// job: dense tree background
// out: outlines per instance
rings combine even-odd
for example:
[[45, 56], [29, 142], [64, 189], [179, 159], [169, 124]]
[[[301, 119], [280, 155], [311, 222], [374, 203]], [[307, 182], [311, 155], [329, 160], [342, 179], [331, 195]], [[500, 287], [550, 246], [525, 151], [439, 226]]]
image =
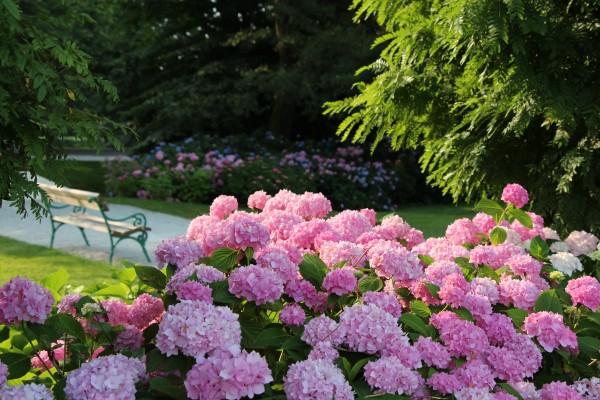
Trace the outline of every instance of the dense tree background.
[[506, 183], [519, 182], [530, 191], [534, 209], [563, 228], [600, 230], [600, 3], [594, 1], [496, 0], [415, 1], [397, 0], [355, 0], [356, 19], [373, 18], [386, 31], [377, 40], [381, 54], [378, 60], [365, 68], [376, 76], [357, 85], [361, 93], [345, 100], [328, 104], [327, 113], [347, 115], [337, 133], [355, 141], [390, 137], [396, 149], [425, 149], [420, 162], [432, 183], [458, 199], [476, 200], [481, 196], [498, 196]]
[[24, 2], [20, 4], [10, 0], [3, 0], [0, 5], [0, 204], [6, 199], [17, 207], [19, 213], [26, 215], [28, 211], [27, 199], [31, 200], [31, 210], [38, 219], [44, 212], [39, 200], [43, 198], [37, 185], [37, 176], [41, 174], [59, 184], [64, 184], [63, 172], [70, 164], [63, 162], [66, 156], [63, 140], [69, 137], [74, 138], [91, 147], [103, 147], [107, 142], [115, 146], [121, 146], [116, 136], [131, 135], [132, 131], [124, 125], [97, 114], [94, 109], [88, 107], [87, 94], [94, 93], [110, 102], [118, 99], [115, 87], [105, 80], [91, 73], [89, 67], [91, 58], [63, 33], [67, 30], [79, 26], [89, 17], [75, 10], [61, 12], [52, 9], [41, 2]]
[[322, 104], [327, 100], [343, 98], [351, 94], [357, 68], [372, 61], [376, 54], [369, 49], [375, 36], [374, 24], [353, 25], [349, 3], [320, 0], [270, 0], [255, 2], [243, 0], [218, 0], [206, 1], [184, 0], [113, 0], [100, 2], [78, 2], [78, 6], [88, 10], [96, 22], [88, 24], [85, 30], [72, 30], [79, 43], [95, 60], [94, 71], [104, 76], [118, 87], [121, 100], [116, 106], [102, 101], [97, 102], [98, 107], [131, 126], [140, 134], [141, 141], [131, 145], [143, 146], [160, 141], [207, 134], [240, 135], [269, 131], [287, 138], [327, 137], [334, 133], [338, 121], [322, 116]]

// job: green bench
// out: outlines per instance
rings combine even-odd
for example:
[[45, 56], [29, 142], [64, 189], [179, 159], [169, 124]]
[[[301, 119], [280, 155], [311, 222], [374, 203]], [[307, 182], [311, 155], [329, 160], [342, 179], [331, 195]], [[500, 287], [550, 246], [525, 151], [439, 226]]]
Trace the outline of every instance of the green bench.
[[[102, 197], [98, 193], [44, 184], [39, 184], [40, 188], [45, 191], [51, 201], [48, 211], [51, 218], [52, 234], [49, 247], [53, 247], [56, 231], [64, 225], [72, 225], [79, 229], [87, 246], [90, 245], [85, 233], [85, 229], [108, 233], [110, 241], [110, 253], [109, 262], [112, 263], [115, 248], [122, 240], [131, 239], [139, 243], [148, 262], [151, 262], [145, 247], [149, 230], [145, 215], [138, 212], [120, 219], [112, 218], [106, 215], [108, 208]], [[60, 215], [54, 214], [53, 210], [65, 209], [72, 206], [71, 214]], [[87, 209], [98, 211], [100, 215], [90, 215], [86, 213]]]

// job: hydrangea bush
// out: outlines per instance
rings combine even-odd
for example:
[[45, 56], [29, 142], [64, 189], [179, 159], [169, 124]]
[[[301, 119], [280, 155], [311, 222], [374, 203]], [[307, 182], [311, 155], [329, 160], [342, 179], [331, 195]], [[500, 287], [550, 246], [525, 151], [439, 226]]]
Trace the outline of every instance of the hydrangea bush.
[[164, 241], [155, 251], [161, 269], [134, 265], [116, 272], [122, 283], [88, 288], [82, 293], [63, 293], [68, 277], [64, 271], [47, 277], [39, 284], [17, 277], [0, 287], [0, 398], [7, 399], [302, 399], [442, 399], [551, 400], [600, 399], [600, 327], [599, 238], [583, 231], [573, 232], [563, 240], [536, 215], [522, 210], [528, 199], [525, 189], [513, 183], [503, 193], [504, 206], [486, 199], [478, 203], [475, 218], [457, 220], [448, 227], [445, 237], [428, 239], [395, 214], [377, 223], [373, 209], [348, 210], [327, 218], [332, 209], [329, 200], [318, 193], [297, 194], [283, 190], [273, 196], [257, 191], [247, 201], [254, 212], [239, 211], [237, 200], [223, 195], [214, 201], [209, 215], [196, 217], [189, 225], [186, 235]]

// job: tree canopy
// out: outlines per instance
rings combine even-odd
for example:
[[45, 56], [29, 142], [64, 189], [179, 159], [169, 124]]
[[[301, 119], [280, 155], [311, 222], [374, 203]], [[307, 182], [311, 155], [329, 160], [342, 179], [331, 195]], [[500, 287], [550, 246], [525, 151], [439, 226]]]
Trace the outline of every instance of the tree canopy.
[[120, 143], [116, 138], [116, 131], [121, 135], [132, 134], [130, 128], [98, 115], [84, 106], [89, 93], [101, 92], [114, 101], [118, 99], [116, 89], [106, 80], [90, 73], [90, 56], [81, 50], [75, 42], [63, 36], [63, 29], [90, 17], [82, 13], [57, 14], [42, 2], [25, 2], [18, 4], [11, 0], [3, 0], [0, 5], [0, 108], [0, 201], [7, 200], [17, 206], [19, 213], [26, 215], [28, 211], [26, 200], [31, 198], [31, 212], [39, 218], [44, 212], [39, 199], [44, 198], [37, 185], [37, 178], [40, 173], [59, 184], [64, 184], [62, 172], [69, 164], [62, 161], [66, 158], [63, 140], [69, 136], [96, 148], [108, 143], [118, 147]]
[[594, 1], [494, 0], [417, 1], [401, 0], [355, 0], [352, 6], [356, 13], [355, 20], [374, 19], [385, 31], [374, 43], [380, 50], [380, 58], [362, 69], [374, 73], [374, 79], [356, 84], [359, 94], [326, 105], [326, 113], [347, 115], [338, 128], [339, 135], [359, 143], [373, 137], [376, 143], [388, 136], [396, 149], [423, 149], [420, 163], [430, 182], [457, 199], [469, 200], [499, 192], [506, 183], [519, 182], [530, 190], [533, 209], [563, 228], [600, 230], [600, 133], [600, 4]]

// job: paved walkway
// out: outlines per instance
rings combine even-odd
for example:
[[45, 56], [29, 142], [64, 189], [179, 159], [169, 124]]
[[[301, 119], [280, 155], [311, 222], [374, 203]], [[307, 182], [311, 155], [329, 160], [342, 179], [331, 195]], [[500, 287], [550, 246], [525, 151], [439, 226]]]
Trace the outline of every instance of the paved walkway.
[[[119, 265], [119, 260], [123, 259], [144, 265], [156, 265], [154, 258], [154, 251], [156, 247], [162, 240], [185, 234], [190, 220], [182, 218], [125, 205], [111, 204], [109, 197], [107, 201], [109, 208], [108, 215], [117, 218], [124, 217], [140, 211], [146, 215], [148, 226], [152, 229], [148, 234], [146, 248], [152, 260], [151, 264], [147, 262], [138, 243], [132, 240], [126, 240], [120, 243], [114, 252], [113, 265]], [[0, 235], [36, 245], [49, 246], [51, 235], [51, 227], [48, 218], [37, 221], [31, 215], [24, 219], [16, 213], [16, 208], [10, 207], [8, 202], [4, 201], [0, 210]], [[63, 226], [56, 233], [54, 244], [55, 249], [73, 254], [84, 258], [108, 261], [110, 250], [109, 238], [106, 234], [86, 229], [86, 234], [90, 243], [90, 247], [86, 246], [78, 229], [73, 226]], [[40, 182], [49, 182], [43, 179], [39, 179]]]

